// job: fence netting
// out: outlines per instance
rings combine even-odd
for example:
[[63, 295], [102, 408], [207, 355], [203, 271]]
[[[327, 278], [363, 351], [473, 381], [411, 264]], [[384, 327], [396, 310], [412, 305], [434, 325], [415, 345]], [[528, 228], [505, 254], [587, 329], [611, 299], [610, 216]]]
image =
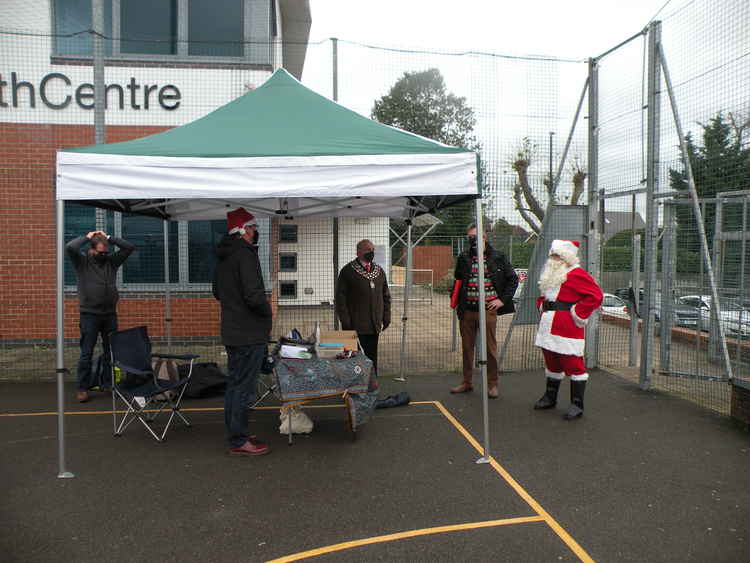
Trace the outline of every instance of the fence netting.
[[[22, 13], [0, 27], [0, 195], [3, 205], [2, 297], [0, 355], [3, 377], [24, 380], [54, 376], [54, 182], [55, 150], [95, 143], [92, 52], [100, 40], [105, 62], [105, 143], [130, 140], [185, 124], [261, 85], [275, 68], [290, 65], [304, 85], [356, 112], [452, 144], [462, 144], [481, 152], [484, 212], [490, 243], [508, 256], [524, 281], [548, 203], [588, 206], [589, 94], [583, 96], [582, 113], [574, 129], [573, 120], [588, 75], [589, 61], [369, 45], [343, 39], [300, 43], [280, 41], [272, 26], [249, 30], [248, 21], [272, 21], [268, 2], [251, 3], [255, 19], [239, 14], [220, 42], [188, 28], [189, 41], [178, 40], [180, 33], [157, 31], [159, 22], [179, 26], [183, 20], [155, 14], [153, 36], [125, 33], [137, 20], [132, 3], [112, 3], [122, 10], [115, 16], [106, 1], [101, 40], [76, 10], [53, 10], [51, 29], [22, 29]], [[714, 3], [702, 0], [680, 4], [662, 16], [661, 39], [695, 172], [710, 252], [719, 282], [728, 347], [735, 376], [748, 378], [749, 253], [747, 239], [748, 195], [720, 202], [720, 194], [750, 190], [750, 111], [745, 90], [750, 71], [750, 6], [742, 0]], [[599, 329], [598, 365], [637, 379], [642, 356], [646, 246], [647, 93], [648, 33], [644, 33], [598, 60], [598, 196], [595, 217], [601, 222], [600, 281], [607, 295]], [[138, 247], [118, 273], [120, 328], [145, 324], [158, 347], [201, 354], [202, 360], [226, 362], [219, 336], [219, 308], [211, 293], [216, 245], [226, 231], [226, 221], [168, 221], [66, 203], [65, 240], [99, 229]], [[652, 384], [726, 412], [729, 389], [707, 297], [710, 291], [666, 89], [662, 76], [655, 195], [656, 252], [655, 321]], [[283, 219], [265, 216], [259, 219], [259, 250], [265, 283], [275, 311], [273, 338], [296, 328], [308, 335], [319, 321], [323, 328], [335, 328], [334, 295], [337, 271], [355, 257], [356, 242], [368, 238], [375, 246], [375, 260], [386, 270], [392, 301], [392, 322], [380, 340], [380, 375], [395, 375], [401, 367], [401, 323], [406, 282], [406, 223], [386, 217]], [[436, 213], [436, 219], [415, 224], [411, 297], [409, 301], [406, 376], [425, 373], [455, 376], [461, 371], [461, 340], [455, 316], [449, 305], [456, 256], [466, 249], [466, 229], [474, 220], [474, 205], [467, 203]], [[517, 325], [506, 343], [512, 315], [498, 322], [497, 338], [507, 372], [542, 368], [541, 354], [532, 346], [536, 324]], [[78, 319], [75, 272], [65, 258], [65, 365], [73, 372], [78, 360]], [[569, 136], [570, 144], [555, 192], [551, 189]], [[185, 25], [206, 19], [197, 2]]]

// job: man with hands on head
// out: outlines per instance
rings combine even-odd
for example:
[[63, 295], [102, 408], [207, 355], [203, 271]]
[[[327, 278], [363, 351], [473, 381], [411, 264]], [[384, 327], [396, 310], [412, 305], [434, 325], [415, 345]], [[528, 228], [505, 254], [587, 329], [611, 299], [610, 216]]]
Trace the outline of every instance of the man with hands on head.
[[[117, 270], [135, 249], [134, 245], [125, 240], [110, 236], [98, 229], [76, 238], [66, 244], [66, 251], [75, 269], [76, 274], [80, 316], [80, 357], [77, 368], [77, 390], [76, 397], [79, 402], [86, 402], [89, 398], [88, 392], [91, 386], [92, 355], [100, 333], [102, 338], [104, 365], [101, 369], [108, 370], [110, 363], [110, 351], [109, 334], [117, 330], [117, 317], [116, 308], [119, 297], [116, 285]], [[119, 248], [115, 253], [109, 253], [110, 243]], [[81, 249], [88, 242], [90, 246], [86, 253], [82, 253]]]

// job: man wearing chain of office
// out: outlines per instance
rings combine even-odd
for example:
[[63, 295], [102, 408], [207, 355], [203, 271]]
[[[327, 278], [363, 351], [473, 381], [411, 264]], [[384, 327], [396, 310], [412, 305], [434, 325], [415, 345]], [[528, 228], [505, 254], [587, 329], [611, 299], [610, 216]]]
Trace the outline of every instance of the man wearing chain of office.
[[357, 244], [356, 251], [357, 257], [341, 269], [337, 281], [335, 307], [343, 330], [355, 330], [364, 353], [373, 363], [374, 374], [377, 374], [378, 362], [378, 343], [380, 333], [391, 324], [391, 298], [385, 272], [382, 267], [375, 262], [375, 247], [370, 240], [364, 239]]

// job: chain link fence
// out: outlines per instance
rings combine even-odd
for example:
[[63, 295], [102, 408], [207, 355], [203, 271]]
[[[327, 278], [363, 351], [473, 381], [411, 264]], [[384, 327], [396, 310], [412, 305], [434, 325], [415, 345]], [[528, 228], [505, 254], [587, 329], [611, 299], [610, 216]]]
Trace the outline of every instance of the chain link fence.
[[[40, 24], [34, 6], [22, 4], [0, 27], [0, 230], [5, 241], [1, 255], [0, 365], [4, 378], [28, 380], [54, 376], [54, 176], [55, 150], [95, 143], [93, 49], [103, 48], [105, 96], [103, 141], [111, 143], [157, 133], [197, 119], [263, 83], [274, 69], [284, 65], [309, 88], [361, 114], [405, 127], [408, 115], [378, 113], [378, 103], [396, 99], [408, 76], [429, 80], [440, 96], [422, 104], [450, 103], [466, 113], [427, 136], [466, 143], [481, 153], [484, 211], [492, 245], [506, 254], [524, 279], [549, 203], [589, 206], [600, 243], [591, 266], [607, 293], [593, 362], [644, 383], [644, 360], [648, 385], [674, 392], [726, 413], [730, 392], [710, 316], [692, 298], [710, 296], [708, 283], [663, 76], [649, 94], [649, 33], [645, 30], [608, 53], [594, 58], [598, 71], [596, 130], [592, 131], [590, 61], [366, 45], [341, 39], [312, 42], [280, 39], [275, 3], [244, 1], [219, 40], [190, 23], [207, 19], [196, 2], [193, 13], [152, 13], [151, 28], [139, 20], [139, 2], [104, 2], [101, 28], [85, 5], [52, 1], [49, 19]], [[727, 196], [717, 229], [717, 195], [750, 188], [748, 133], [750, 113], [744, 86], [750, 71], [750, 6], [739, 0], [716, 4], [698, 0], [678, 5], [661, 17], [661, 44], [691, 152], [711, 254], [726, 311], [722, 311], [734, 376], [747, 378], [747, 335], [744, 328], [748, 303], [747, 196]], [[213, 249], [226, 231], [226, 221], [170, 222], [67, 203], [65, 240], [99, 229], [134, 243], [137, 248], [118, 273], [120, 328], [146, 324], [158, 347], [201, 354], [202, 360], [225, 362], [218, 334], [218, 307], [210, 291], [215, 261]], [[260, 254], [266, 287], [275, 309], [274, 338], [294, 328], [307, 335], [319, 321], [325, 329], [337, 326], [333, 306], [336, 272], [354, 258], [357, 241], [369, 238], [390, 282], [393, 321], [380, 340], [380, 375], [394, 375], [400, 370], [400, 328], [406, 280], [405, 224], [384, 217], [284, 219], [269, 215], [260, 217]], [[458, 377], [461, 369], [460, 335], [450, 303], [455, 257], [466, 248], [466, 228], [473, 220], [473, 207], [466, 203], [436, 214], [436, 221], [414, 226], [413, 288], [409, 305], [406, 374], [437, 373]], [[505, 371], [542, 368], [541, 354], [533, 347], [535, 324], [515, 326], [505, 347]], [[75, 273], [66, 261], [65, 363], [73, 372], [78, 358], [78, 320]], [[498, 324], [497, 339], [501, 347], [513, 318], [505, 315]], [[591, 170], [592, 138], [597, 145], [597, 167]], [[642, 334], [649, 314], [655, 320], [647, 339]], [[649, 133], [649, 106], [658, 136]], [[596, 175], [596, 193], [589, 190], [591, 175]], [[731, 305], [739, 308], [736, 330]], [[574, 127], [578, 101], [583, 109]]]

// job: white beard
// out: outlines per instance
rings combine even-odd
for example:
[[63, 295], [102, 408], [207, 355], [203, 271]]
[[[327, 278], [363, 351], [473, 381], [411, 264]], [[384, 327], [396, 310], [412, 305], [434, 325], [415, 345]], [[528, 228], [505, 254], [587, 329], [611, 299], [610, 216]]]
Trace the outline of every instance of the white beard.
[[549, 258], [547, 261], [538, 281], [539, 288], [545, 297], [550, 296], [553, 300], [559, 289], [566, 280], [569, 267], [565, 262]]

